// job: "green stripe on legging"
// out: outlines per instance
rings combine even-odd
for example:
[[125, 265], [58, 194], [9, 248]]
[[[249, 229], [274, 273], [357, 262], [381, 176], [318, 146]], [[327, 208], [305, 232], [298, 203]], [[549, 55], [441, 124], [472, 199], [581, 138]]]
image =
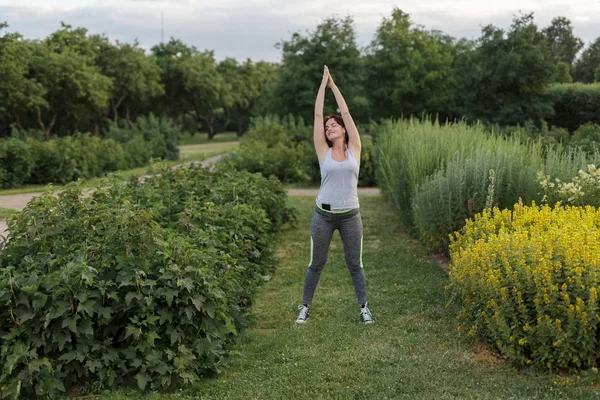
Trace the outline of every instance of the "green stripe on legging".
[[360, 267], [363, 268], [362, 253], [363, 255], [363, 237], [365, 237], [361, 235], [361, 239], [360, 252]]
[[311, 239], [310, 254], [310, 261], [308, 265], [310, 267], [313, 261], [313, 256], [314, 244], [313, 239], [311, 234], [310, 241]]

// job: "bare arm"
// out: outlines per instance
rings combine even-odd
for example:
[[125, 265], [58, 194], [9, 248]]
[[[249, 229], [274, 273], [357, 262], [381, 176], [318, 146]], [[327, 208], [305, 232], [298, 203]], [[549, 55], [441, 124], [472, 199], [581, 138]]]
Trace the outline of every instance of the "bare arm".
[[328, 86], [332, 89], [339, 109], [340, 109], [343, 121], [349, 136], [349, 140], [348, 145], [356, 156], [358, 161], [360, 161], [361, 143], [359, 132], [351, 116], [347, 105], [339, 89], [334, 82], [330, 74], [329, 77]]
[[324, 70], [323, 79], [318, 92], [315, 104], [314, 131], [314, 145], [320, 164], [323, 159], [328, 149], [328, 146], [325, 137], [323, 119], [324, 98], [326, 86], [329, 79], [329, 73], [327, 68], [325, 65]]

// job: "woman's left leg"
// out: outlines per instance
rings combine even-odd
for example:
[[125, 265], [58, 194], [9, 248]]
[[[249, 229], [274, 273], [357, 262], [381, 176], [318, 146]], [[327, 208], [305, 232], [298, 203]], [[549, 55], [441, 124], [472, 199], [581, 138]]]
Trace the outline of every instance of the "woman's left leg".
[[363, 230], [362, 222], [359, 210], [353, 210], [342, 216], [338, 227], [343, 244], [346, 263], [350, 273], [359, 305], [363, 306], [367, 304], [366, 280], [362, 262], [362, 252]]

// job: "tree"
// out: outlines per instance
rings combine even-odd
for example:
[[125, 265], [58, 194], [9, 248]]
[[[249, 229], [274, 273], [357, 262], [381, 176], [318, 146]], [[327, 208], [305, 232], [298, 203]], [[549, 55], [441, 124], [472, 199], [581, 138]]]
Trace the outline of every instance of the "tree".
[[237, 136], [241, 136], [248, 129], [251, 116], [256, 110], [257, 104], [260, 96], [264, 94], [270, 84], [274, 79], [275, 65], [265, 62], [261, 62], [254, 64], [249, 58], [244, 64], [238, 64], [237, 60], [231, 58], [227, 58], [217, 65], [217, 70], [222, 77], [225, 83], [230, 89], [232, 101], [229, 105], [225, 107], [226, 121], [226, 127], [232, 122], [236, 124]]
[[198, 53], [197, 49], [192, 46], [188, 46], [178, 39], [171, 38], [169, 42], [165, 43], [161, 43], [151, 48], [151, 52], [155, 57], [161, 72], [161, 83], [164, 89], [164, 93], [162, 97], [157, 98], [153, 104], [152, 108], [161, 114], [169, 116], [174, 119], [185, 113], [184, 111], [187, 107], [185, 97], [185, 89], [183, 79], [180, 68], [180, 63]]
[[454, 39], [440, 32], [428, 32], [412, 24], [410, 16], [396, 7], [389, 18], [384, 18], [377, 30], [376, 35], [369, 48], [366, 59], [366, 89], [372, 108], [372, 116], [381, 118], [407, 116], [413, 114], [437, 114], [444, 119], [453, 116], [456, 91], [453, 66], [454, 58]]
[[180, 74], [183, 85], [183, 97], [185, 100], [186, 106], [185, 110], [199, 122], [204, 122], [208, 130], [208, 138], [212, 139], [216, 133], [214, 127], [215, 120], [217, 116], [222, 115], [225, 107], [230, 107], [233, 103], [233, 98], [231, 93], [231, 89], [225, 82], [217, 70], [213, 51], [204, 51], [206, 52], [196, 54], [182, 60], [178, 65], [178, 70]]
[[98, 116], [103, 114], [109, 100], [112, 88], [112, 80], [102, 74], [95, 64], [97, 54], [90, 40], [85, 37], [85, 29], [72, 30], [69, 26], [63, 24], [63, 28], [50, 36], [42, 42], [34, 42], [30, 73], [33, 79], [41, 84], [46, 90], [43, 97], [45, 104], [36, 104], [34, 108], [39, 128], [49, 137], [59, 117], [68, 117], [78, 121], [83, 119], [96, 120]]
[[515, 17], [510, 29], [506, 32], [491, 25], [484, 27], [474, 49], [460, 54], [457, 60], [459, 91], [466, 115], [469, 119], [479, 119], [487, 123], [497, 123], [501, 125], [512, 125], [521, 124], [530, 119], [537, 121], [552, 113], [550, 100], [544, 92], [545, 87], [552, 82], [555, 71], [555, 66], [545, 39], [533, 22], [533, 13]]
[[576, 63], [573, 76], [576, 81], [587, 83], [590, 83], [594, 82], [594, 72], [596, 68], [600, 67], [600, 37], [598, 37], [582, 54]]
[[[306, 120], [312, 120], [316, 95], [322, 78], [323, 66], [327, 64], [336, 83], [341, 89], [355, 119], [364, 119], [367, 115], [367, 106], [362, 87], [362, 62], [356, 42], [356, 35], [352, 18], [348, 16], [344, 19], [328, 18], [318, 25], [315, 31], [307, 32], [305, 36], [297, 32], [293, 34], [290, 40], [278, 43], [277, 47], [283, 50], [282, 64], [277, 75], [273, 93], [277, 101], [277, 109], [273, 111], [282, 116], [289, 114], [299, 115]], [[332, 95], [328, 91], [331, 101], [326, 102], [325, 109], [326, 114], [335, 112], [335, 102]]]
[[556, 73], [555, 73], [553, 81], [556, 83], [572, 83], [573, 80], [570, 74], [570, 69], [569, 65], [565, 62], [563, 61], [559, 61], [556, 67]]
[[160, 82], [161, 71], [155, 56], [146, 56], [143, 49], [139, 48], [137, 40], [133, 45], [120, 43], [113, 45], [104, 38], [96, 38], [101, 48], [98, 61], [103, 74], [111, 78], [114, 83], [110, 101], [110, 105], [113, 121], [117, 123], [119, 116], [119, 108], [124, 108], [125, 119], [130, 120], [130, 103], [135, 102], [144, 102], [164, 94], [164, 89]]
[[570, 20], [564, 17], [555, 17], [552, 21], [550, 26], [542, 30], [542, 34], [546, 40], [550, 49], [550, 52], [555, 64], [562, 62], [566, 63], [570, 67], [572, 67], [576, 56], [583, 46], [583, 41], [574, 35], [572, 26]]
[[[7, 33], [0, 37], [0, 78], [0, 118], [10, 122], [14, 122], [20, 130], [24, 129], [22, 118], [27, 116], [27, 110], [41, 106], [45, 104], [43, 97], [45, 90], [41, 84], [37, 82], [29, 76], [29, 70], [31, 59], [31, 47], [22, 38], [19, 34], [9, 34]], [[0, 31], [9, 26], [4, 23], [0, 23]]]

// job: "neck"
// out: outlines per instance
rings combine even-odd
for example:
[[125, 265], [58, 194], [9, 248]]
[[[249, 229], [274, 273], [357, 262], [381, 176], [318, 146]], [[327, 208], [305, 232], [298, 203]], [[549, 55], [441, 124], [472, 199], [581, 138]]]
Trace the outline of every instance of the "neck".
[[346, 147], [344, 142], [342, 141], [337, 141], [333, 143], [332, 151], [335, 151], [344, 152]]

